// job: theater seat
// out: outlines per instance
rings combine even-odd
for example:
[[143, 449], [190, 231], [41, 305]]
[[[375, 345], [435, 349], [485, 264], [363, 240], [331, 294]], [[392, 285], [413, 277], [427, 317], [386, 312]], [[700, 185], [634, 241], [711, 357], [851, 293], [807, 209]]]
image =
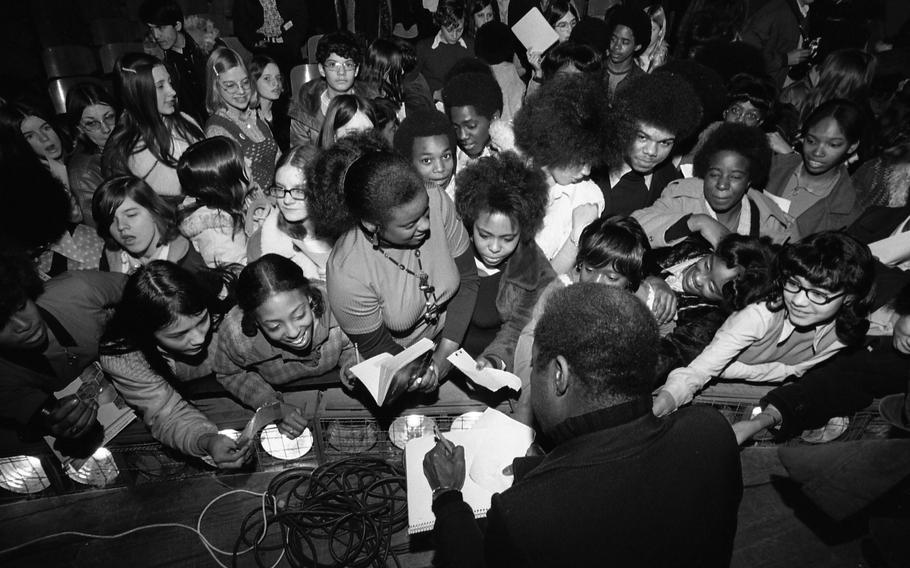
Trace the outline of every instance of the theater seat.
[[101, 46], [99, 49], [99, 56], [102, 72], [106, 75], [112, 73], [117, 60], [123, 55], [127, 53], [143, 53], [143, 43], [110, 43]]
[[48, 79], [66, 77], [97, 74], [98, 70], [98, 65], [94, 51], [88, 47], [80, 45], [63, 45], [59, 46], [47, 47], [42, 50], [42, 59]]
[[124, 18], [100, 18], [91, 21], [90, 28], [93, 45], [99, 46], [111, 43], [115, 43], [134, 42], [141, 41], [147, 32], [145, 26], [139, 22], [128, 20]]
[[48, 85], [48, 91], [55, 113], [62, 114], [65, 112], [65, 107], [66, 95], [72, 87], [78, 84], [87, 82], [96, 84], [101, 86], [110, 92], [112, 86], [96, 76], [75, 76], [73, 77], [57, 78], [49, 80]]
[[316, 63], [297, 65], [291, 69], [289, 79], [292, 97], [296, 96], [301, 86], [311, 80], [319, 77], [319, 71]]

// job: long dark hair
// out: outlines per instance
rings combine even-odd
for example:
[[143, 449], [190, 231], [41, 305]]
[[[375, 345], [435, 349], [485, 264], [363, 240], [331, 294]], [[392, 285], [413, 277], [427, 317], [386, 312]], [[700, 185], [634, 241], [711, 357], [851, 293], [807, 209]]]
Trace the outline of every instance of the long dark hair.
[[96, 230], [99, 236], [106, 241], [108, 247], [117, 249], [121, 246], [114, 240], [109, 228], [114, 221], [116, 211], [128, 197], [149, 211], [154, 218], [160, 235], [160, 241], [156, 246], [161, 246], [174, 240], [179, 236], [174, 208], [151, 189], [145, 181], [134, 176], [128, 175], [109, 179], [100, 185], [93, 196], [92, 205], [92, 211], [93, 217], [96, 221]]
[[113, 109], [115, 115], [119, 115], [119, 107], [110, 93], [103, 87], [93, 83], [86, 82], [75, 85], [66, 95], [66, 114], [75, 137], [77, 145], [81, 145], [86, 153], [93, 153], [100, 150], [79, 128], [84, 110], [88, 107], [95, 105], [105, 105]]
[[200, 207], [204, 206], [223, 211], [232, 217], [235, 233], [243, 228], [243, 202], [249, 182], [244, 165], [244, 159], [241, 147], [235, 140], [224, 136], [216, 136], [198, 142], [190, 146], [181, 157], [177, 166], [177, 175], [184, 193], [196, 199], [196, 205], [181, 212], [185, 217]]
[[172, 115], [163, 116], [158, 112], [156, 89], [152, 69], [165, 64], [154, 57], [146, 54], [132, 53], [122, 56], [115, 66], [115, 91], [124, 107], [117, 126], [106, 144], [102, 159], [102, 168], [105, 176], [129, 174], [128, 160], [138, 149], [148, 149], [158, 161], [172, 168], [177, 167], [177, 160], [172, 154], [171, 139], [175, 135], [191, 143], [205, 137], [200, 128], [179, 111], [179, 99]]
[[305, 277], [301, 268], [291, 260], [276, 254], [267, 254], [248, 264], [241, 272], [237, 282], [236, 293], [238, 305], [243, 312], [241, 324], [243, 334], [253, 338], [258, 332], [254, 311], [273, 295], [283, 292], [298, 290], [308, 298], [314, 314], [316, 318], [321, 318], [325, 309], [322, 293]]
[[159, 349], [154, 336], [155, 332], [175, 322], [179, 316], [194, 316], [208, 310], [214, 329], [233, 302], [233, 294], [226, 294], [224, 299], [219, 298], [226, 284], [230, 290], [231, 277], [229, 272], [204, 271], [194, 275], [185, 269], [169, 261], [156, 260], [140, 268], [130, 276], [125, 286], [122, 297], [103, 335], [100, 352], [109, 355], [119, 355], [136, 351], [141, 352], [153, 370], [166, 377], [174, 377]]

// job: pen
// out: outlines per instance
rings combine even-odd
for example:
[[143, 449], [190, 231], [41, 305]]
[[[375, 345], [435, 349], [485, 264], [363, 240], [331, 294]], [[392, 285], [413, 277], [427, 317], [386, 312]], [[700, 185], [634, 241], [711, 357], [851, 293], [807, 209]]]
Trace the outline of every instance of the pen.
[[451, 454], [454, 450], [454, 444], [450, 441], [445, 438], [439, 428], [437, 424], [434, 424], [434, 434], [438, 441], [442, 445], [446, 452]]
[[361, 362], [361, 358], [359, 350], [359, 347], [357, 343], [354, 343], [355, 353], [355, 358], [356, 364], [360, 364]]

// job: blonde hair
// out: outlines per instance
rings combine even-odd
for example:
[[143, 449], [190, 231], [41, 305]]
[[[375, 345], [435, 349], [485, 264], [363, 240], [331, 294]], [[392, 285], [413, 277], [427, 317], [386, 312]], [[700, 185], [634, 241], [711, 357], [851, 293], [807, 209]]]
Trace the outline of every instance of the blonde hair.
[[207, 60], [206, 71], [205, 107], [209, 114], [214, 114], [219, 110], [225, 107], [225, 103], [218, 87], [218, 76], [234, 68], [238, 67], [242, 69], [250, 82], [250, 99], [249, 108], [255, 108], [258, 104], [258, 94], [253, 80], [242, 57], [232, 49], [225, 47], [219, 47], [212, 52]]

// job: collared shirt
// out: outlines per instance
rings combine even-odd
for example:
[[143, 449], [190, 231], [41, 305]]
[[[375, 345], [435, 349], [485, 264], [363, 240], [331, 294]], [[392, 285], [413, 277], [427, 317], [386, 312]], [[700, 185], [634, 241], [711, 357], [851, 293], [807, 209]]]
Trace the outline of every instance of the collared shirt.
[[[609, 174], [610, 184], [611, 187], [615, 187], [624, 175], [632, 171], [632, 168], [623, 160], [621, 167], [612, 169]], [[642, 176], [646, 187], [650, 189], [653, 174], [653, 173]]]
[[[442, 36], [442, 32], [440, 31], [435, 36], [431, 46], [431, 49], [435, 50], [441, 43], [449, 43], [445, 42]], [[467, 49], [467, 45], [463, 37], [460, 37], [456, 43], [459, 44], [462, 48]]]
[[584, 180], [577, 183], [562, 185], [555, 184], [549, 188], [549, 198], [542, 227], [534, 239], [548, 260], [552, 260], [559, 252], [570, 238], [575, 242], [583, 227], [573, 227], [573, 214], [576, 209], [585, 205], [594, 205], [597, 210], [597, 218], [602, 214], [605, 206], [603, 194], [599, 187], [591, 180]]
[[752, 304], [730, 316], [716, 333], [714, 339], [689, 366], [672, 370], [663, 388], [675, 399], [677, 406], [688, 403], [701, 388], [714, 377], [760, 382], [781, 382], [790, 376], [801, 376], [809, 369], [830, 357], [845, 346], [836, 337], [834, 321], [805, 332], [798, 331], [789, 320], [786, 309], [772, 311], [764, 303]]
[[[463, 171], [468, 166], [474, 163], [480, 158], [494, 155], [495, 151], [492, 147], [491, 143], [488, 143], [479, 156], [473, 158], [468, 155], [458, 146], [456, 150], [456, 173]], [[454, 200], [454, 175], [453, 178], [449, 185], [444, 189], [448, 195], [448, 187], [453, 188], [450, 197]]]
[[[744, 196], [741, 202], [742, 206], [740, 210], [738, 224], [737, 228], [735, 232], [740, 235], [749, 236], [751, 233], [751, 217], [749, 209], [751, 206], [748, 197]], [[705, 208], [709, 216], [714, 220], [718, 220], [716, 213], [707, 201], [708, 200], [704, 200]]]

